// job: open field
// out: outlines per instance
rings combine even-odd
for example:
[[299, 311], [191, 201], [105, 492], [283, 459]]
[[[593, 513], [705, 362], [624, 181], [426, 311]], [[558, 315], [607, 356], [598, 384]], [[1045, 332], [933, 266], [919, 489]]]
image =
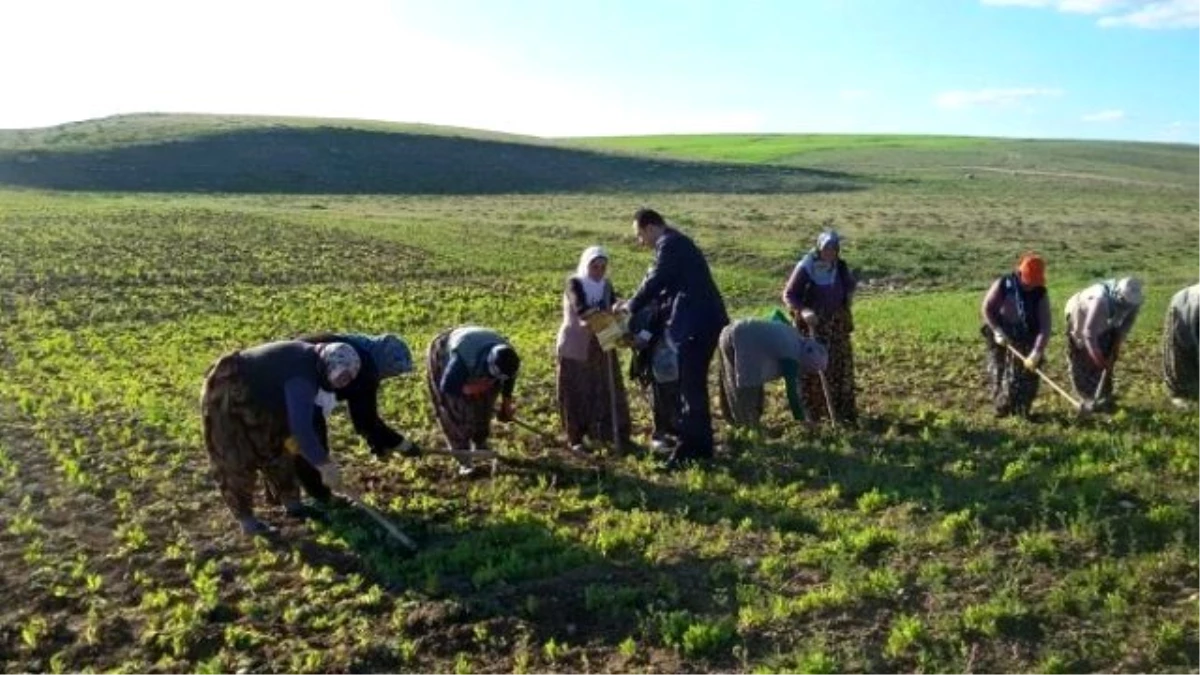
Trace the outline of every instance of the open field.
[[[1064, 161], [1055, 170], [1115, 176], [1120, 182], [996, 171], [912, 170], [880, 149], [872, 162], [895, 168], [875, 173], [795, 161], [806, 187], [753, 194], [686, 191], [694, 176], [678, 174], [667, 190], [535, 190], [536, 194], [447, 195], [318, 193], [197, 194], [198, 189], [153, 192], [0, 190], [0, 667], [4, 671], [532, 672], [537, 671], [975, 671], [1198, 671], [1198, 412], [1171, 409], [1160, 378], [1160, 324], [1171, 293], [1197, 279], [1195, 147], [1172, 150], [1161, 167], [1100, 170], [1127, 161], [1119, 148], [1083, 167]], [[445, 458], [374, 460], [339, 409], [332, 422], [332, 447], [352, 485], [422, 545], [415, 556], [395, 547], [367, 518], [338, 508], [327, 523], [288, 523], [279, 509], [259, 508], [283, 533], [277, 541], [251, 540], [238, 534], [207, 474], [196, 405], [203, 371], [217, 355], [240, 346], [321, 329], [398, 332], [418, 355], [417, 373], [383, 385], [383, 416], [427, 446], [439, 446], [419, 358], [434, 333], [462, 321], [480, 322], [507, 332], [525, 358], [517, 390], [518, 416], [557, 433], [551, 358], [563, 282], [585, 245], [605, 243], [618, 292], [633, 290], [652, 256], [634, 246], [628, 220], [643, 203], [653, 205], [698, 239], [735, 316], [760, 315], [775, 303], [791, 265], [827, 221], [846, 235], [845, 256], [865, 281], [855, 315], [861, 428], [811, 433], [788, 421], [778, 384], [763, 433], [733, 432], [718, 418], [719, 458], [712, 470], [660, 475], [642, 453], [579, 460], [523, 430], [497, 427], [495, 447], [503, 457], [494, 476], [459, 481]], [[1047, 370], [1059, 383], [1067, 382], [1060, 308], [1086, 282], [1119, 273], [1142, 276], [1149, 298], [1117, 371], [1118, 413], [1080, 421], [1044, 387], [1032, 422], [994, 419], [987, 406], [977, 312], [984, 286], [1028, 247], [1046, 254], [1056, 324]], [[640, 439], [648, 428], [648, 406], [630, 391]], [[814, 179], [855, 189], [809, 189]]]
[[648, 136], [571, 139], [573, 144], [599, 150], [631, 152], [671, 157], [794, 166], [894, 176], [946, 172], [996, 171], [1012, 174], [1073, 177], [1079, 179], [1166, 186], [1195, 189], [1198, 174], [1196, 146], [1137, 142], [1081, 141], [889, 135], [806, 135], [798, 134], [742, 135], [717, 135]]

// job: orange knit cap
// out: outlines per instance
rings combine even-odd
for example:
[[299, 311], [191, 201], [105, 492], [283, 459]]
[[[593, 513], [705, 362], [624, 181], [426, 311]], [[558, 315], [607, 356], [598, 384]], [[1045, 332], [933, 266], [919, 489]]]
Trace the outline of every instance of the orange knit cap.
[[1032, 253], [1026, 253], [1020, 259], [1017, 266], [1017, 272], [1022, 283], [1028, 286], [1040, 287], [1045, 286], [1045, 264], [1042, 258], [1036, 254]]

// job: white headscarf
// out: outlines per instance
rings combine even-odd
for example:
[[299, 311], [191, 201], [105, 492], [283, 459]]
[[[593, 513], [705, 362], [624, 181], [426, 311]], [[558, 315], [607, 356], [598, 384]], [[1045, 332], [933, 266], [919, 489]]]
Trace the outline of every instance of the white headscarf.
[[595, 306], [603, 300], [606, 286], [606, 278], [597, 281], [592, 279], [588, 273], [590, 264], [595, 260], [601, 258], [608, 260], [608, 254], [603, 247], [597, 245], [586, 248], [581, 256], [577, 268], [575, 278], [579, 280], [584, 290], [586, 303], [590, 306]]
[[348, 375], [347, 381], [356, 377], [361, 367], [361, 361], [356, 350], [350, 344], [339, 342], [325, 343], [318, 346], [318, 353], [325, 366], [327, 380], [331, 383], [338, 381], [344, 375]]

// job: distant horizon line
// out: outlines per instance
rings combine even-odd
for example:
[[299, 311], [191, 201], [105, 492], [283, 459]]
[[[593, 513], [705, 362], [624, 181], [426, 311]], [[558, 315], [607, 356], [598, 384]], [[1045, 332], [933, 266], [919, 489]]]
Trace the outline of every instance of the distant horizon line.
[[837, 131], [734, 131], [589, 134], [561, 136], [546, 136], [493, 129], [426, 122], [391, 120], [378, 118], [256, 113], [235, 113], [180, 111], [135, 111], [71, 120], [48, 125], [25, 127], [0, 127], [0, 133], [46, 131], [61, 127], [129, 118], [164, 117], [193, 117], [280, 120], [298, 120], [377, 124], [422, 127], [500, 135], [550, 141], [670, 137], [790, 137], [817, 136], [840, 137], [911, 137], [1019, 141], [1043, 141], [1128, 143], [1200, 147], [1200, 143], [1177, 140], [1151, 140], [1131, 138], [1077, 138], [1058, 136], [1024, 136], [959, 134], [936, 132], [859, 132]]

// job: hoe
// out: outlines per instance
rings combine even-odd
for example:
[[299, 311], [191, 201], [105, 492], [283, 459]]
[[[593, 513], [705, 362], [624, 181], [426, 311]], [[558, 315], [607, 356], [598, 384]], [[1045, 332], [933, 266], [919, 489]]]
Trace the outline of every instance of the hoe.
[[[1072, 407], [1083, 417], [1093, 412], [1096, 400], [1103, 388], [1108, 374], [1107, 369], [1103, 372], [1092, 400], [1084, 401], [1077, 400], [1052, 380], [1039, 368], [1035, 368], [1034, 372], [1053, 389], [1071, 403]], [[1005, 345], [1015, 356], [1023, 361], [1026, 357], [1011, 345]]]

